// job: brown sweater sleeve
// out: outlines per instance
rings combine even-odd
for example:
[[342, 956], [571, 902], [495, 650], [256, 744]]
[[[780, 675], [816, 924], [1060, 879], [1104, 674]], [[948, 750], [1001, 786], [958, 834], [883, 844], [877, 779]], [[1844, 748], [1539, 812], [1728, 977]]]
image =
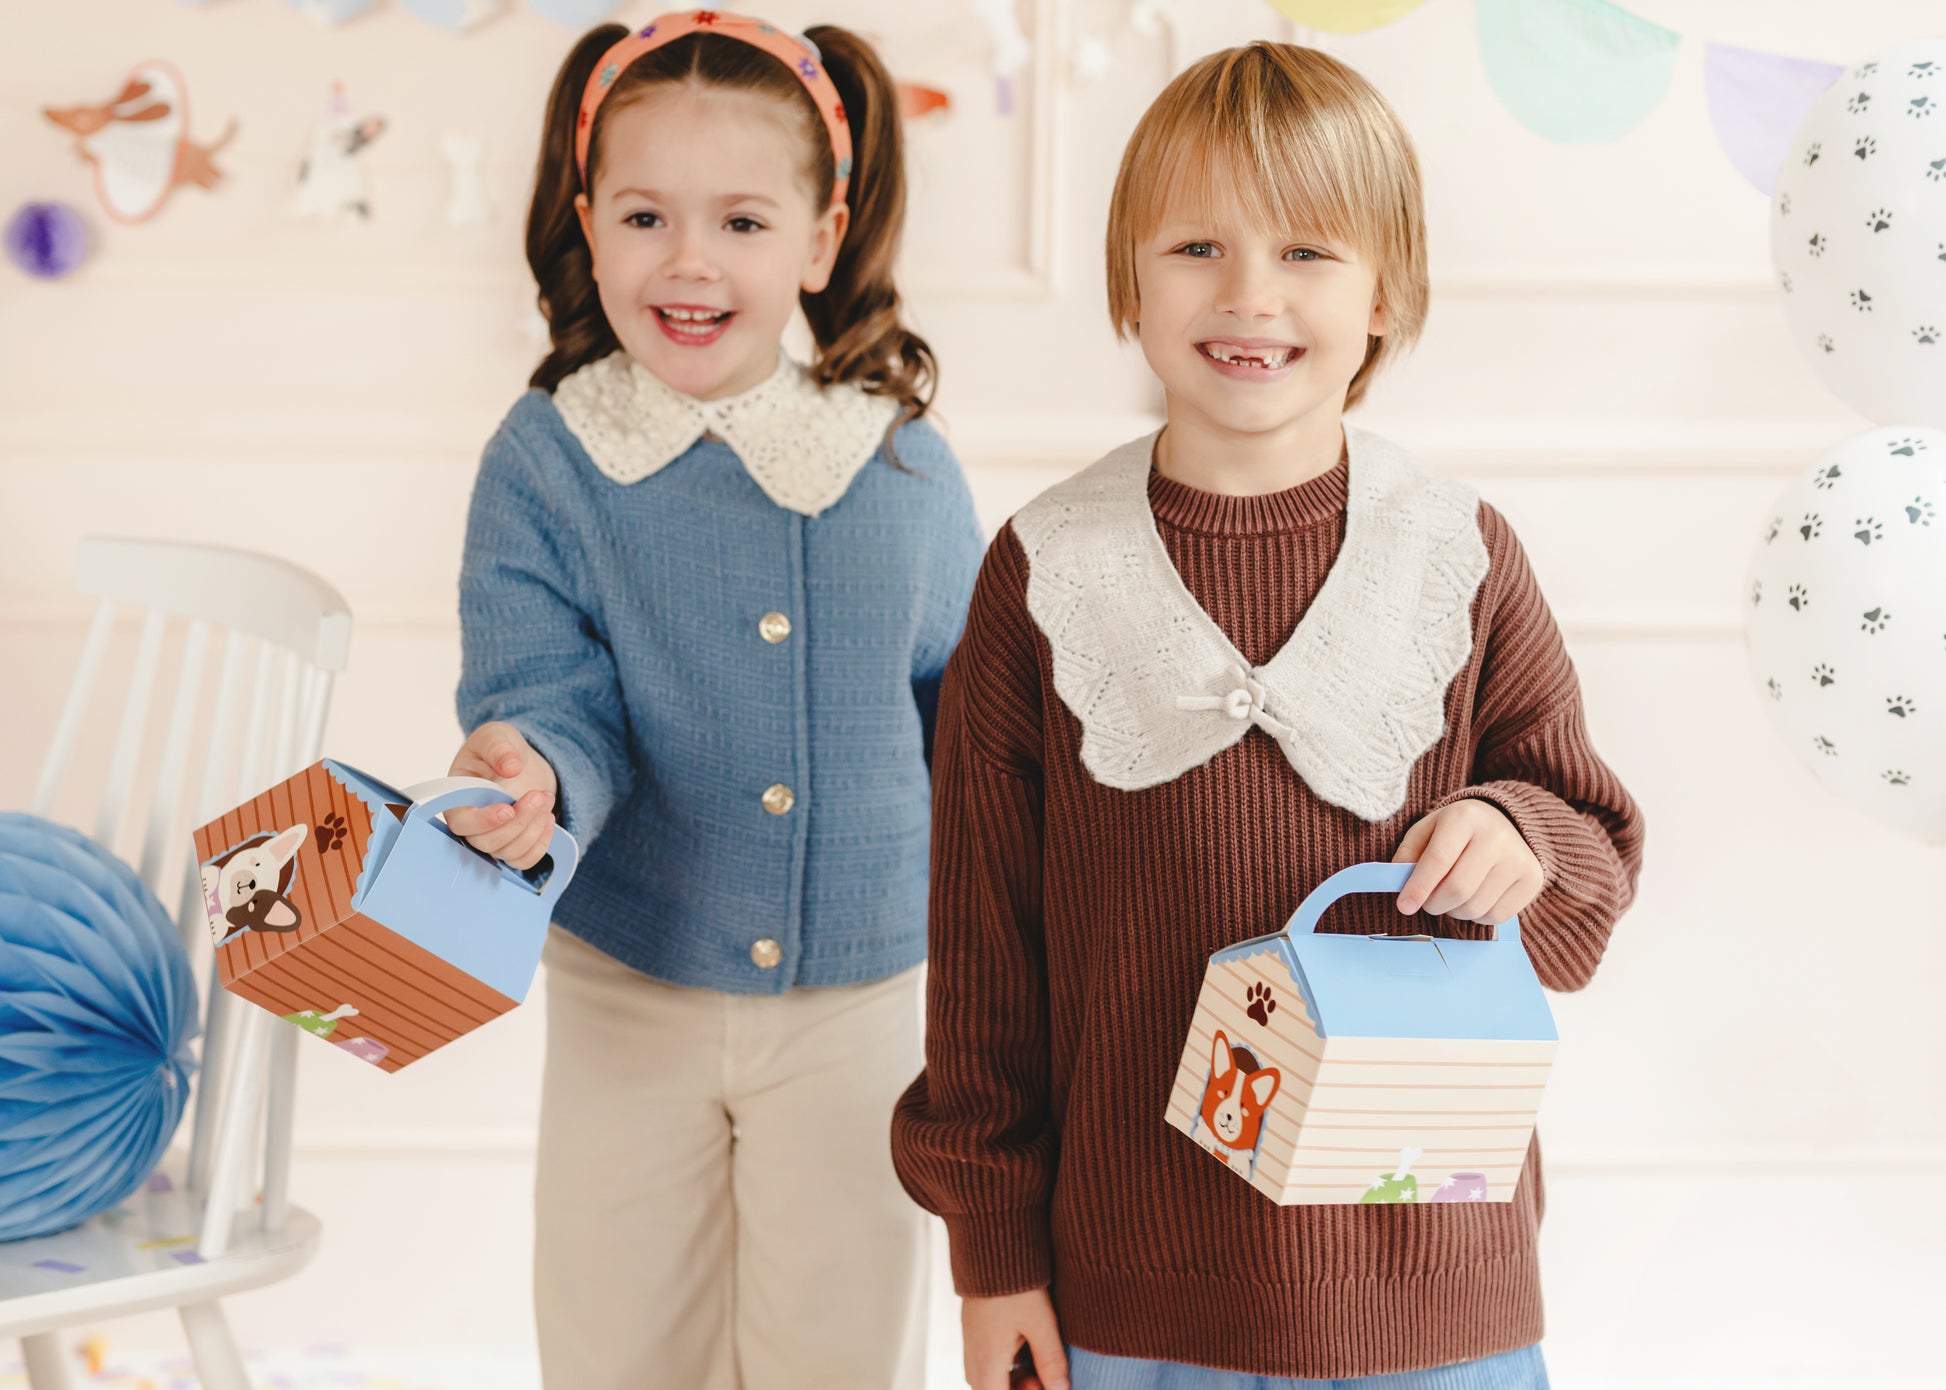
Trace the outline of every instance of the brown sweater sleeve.
[[1473, 719], [1473, 749], [1470, 785], [1442, 798], [1441, 805], [1464, 799], [1488, 800], [1509, 816], [1541, 863], [1546, 886], [1521, 918], [1523, 939], [1543, 984], [1557, 990], [1576, 990], [1589, 983], [1616, 921], [1633, 899], [1641, 863], [1644, 826], [1639, 805], [1595, 751], [1587, 733], [1578, 678], [1523, 549], [1503, 516], [1483, 502], [1479, 522], [1493, 565], [1483, 600], [1492, 606], [1483, 626], [1484, 648]]
[[901, 1183], [916, 1202], [945, 1219], [955, 1286], [963, 1296], [993, 1296], [1042, 1287], [1051, 1281], [1049, 1209], [1058, 1144], [1049, 1111], [1048, 1015], [1041, 891], [1042, 800], [1041, 697], [1035, 632], [1025, 606], [1026, 559], [1009, 526], [991, 546], [975, 588], [963, 638], [947, 666], [941, 693], [934, 755], [926, 1067], [899, 1101], [892, 1122], [892, 1154]]

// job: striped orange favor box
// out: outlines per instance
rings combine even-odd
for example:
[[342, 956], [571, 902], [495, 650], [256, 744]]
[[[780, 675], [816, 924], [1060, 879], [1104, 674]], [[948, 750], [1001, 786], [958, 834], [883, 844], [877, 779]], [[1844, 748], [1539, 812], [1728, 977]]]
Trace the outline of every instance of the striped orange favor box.
[[1521, 941], [1517, 917], [1496, 925], [1493, 940], [1322, 933], [1315, 929], [1326, 908], [1352, 892], [1399, 893], [1414, 865], [1370, 863], [1341, 870], [1308, 895], [1283, 931], [1241, 942], [1211, 956], [1168, 1107], [1166, 1121], [1252, 1186], [1280, 1204], [1506, 1202], [1514, 1195], [1558, 1041], [1551, 1013]]
[[440, 815], [450, 807], [490, 805], [514, 799], [490, 782], [469, 778], [440, 778], [403, 791], [326, 758], [193, 832], [203, 899], [222, 986], [384, 1071], [395, 1071], [515, 1007], [524, 997], [536, 970], [553, 907], [572, 876], [578, 853], [573, 838], [557, 826], [547, 858], [525, 874], [484, 855], [448, 830]]

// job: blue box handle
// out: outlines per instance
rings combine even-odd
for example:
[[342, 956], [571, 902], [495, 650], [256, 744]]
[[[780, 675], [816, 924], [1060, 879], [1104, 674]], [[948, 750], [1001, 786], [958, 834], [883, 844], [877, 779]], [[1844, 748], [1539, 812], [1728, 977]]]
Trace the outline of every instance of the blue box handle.
[[[429, 821], [453, 807], [482, 807], [513, 802], [518, 798], [491, 781], [475, 777], [451, 776], [423, 781], [403, 790], [411, 804], [404, 821], [404, 828], [416, 821]], [[498, 863], [503, 875], [533, 892], [551, 909], [570, 882], [578, 863], [578, 846], [573, 836], [557, 823], [548, 850], [554, 866], [537, 891], [531, 878], [503, 862]]]
[[[1292, 937], [1314, 933], [1317, 924], [1325, 912], [1341, 898], [1356, 893], [1381, 893], [1396, 894], [1402, 890], [1416, 866], [1410, 863], [1369, 862], [1350, 866], [1330, 876], [1303, 899], [1284, 931]], [[1494, 939], [1519, 944], [1519, 921], [1517, 914], [1494, 926]]]

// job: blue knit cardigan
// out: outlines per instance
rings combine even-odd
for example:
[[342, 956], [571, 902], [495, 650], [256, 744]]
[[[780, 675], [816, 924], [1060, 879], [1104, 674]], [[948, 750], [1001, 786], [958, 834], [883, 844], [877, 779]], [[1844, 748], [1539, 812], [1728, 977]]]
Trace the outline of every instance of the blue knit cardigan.
[[[531, 390], [514, 407], [486, 449], [472, 498], [458, 598], [464, 647], [456, 707], [464, 730], [490, 720], [511, 721], [558, 772], [559, 815], [581, 844], [582, 865], [557, 910], [557, 924], [632, 968], [671, 983], [745, 994], [868, 982], [913, 966], [925, 954], [931, 727], [939, 680], [959, 636], [984, 544], [963, 474], [946, 441], [924, 420], [902, 425], [895, 439], [900, 468], [881, 455], [861, 470], [841, 499], [813, 519], [777, 506], [762, 493], [727, 444], [705, 438], [651, 477], [623, 486], [600, 473], [544, 392]], [[783, 641], [765, 641], [759, 622], [774, 612], [791, 623]], [[768, 788], [789, 788], [791, 809], [777, 815], [764, 804]]]

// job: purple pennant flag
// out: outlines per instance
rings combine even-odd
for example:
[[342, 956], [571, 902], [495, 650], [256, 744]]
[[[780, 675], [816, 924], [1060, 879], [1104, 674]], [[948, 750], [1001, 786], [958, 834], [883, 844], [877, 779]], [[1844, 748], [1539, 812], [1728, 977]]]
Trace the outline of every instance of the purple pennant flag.
[[1843, 70], [1843, 66], [1781, 56], [1710, 42], [1705, 51], [1705, 85], [1710, 118], [1722, 149], [1741, 174], [1767, 198], [1772, 194], [1789, 142], [1819, 96]]

